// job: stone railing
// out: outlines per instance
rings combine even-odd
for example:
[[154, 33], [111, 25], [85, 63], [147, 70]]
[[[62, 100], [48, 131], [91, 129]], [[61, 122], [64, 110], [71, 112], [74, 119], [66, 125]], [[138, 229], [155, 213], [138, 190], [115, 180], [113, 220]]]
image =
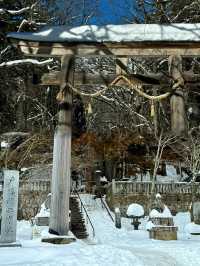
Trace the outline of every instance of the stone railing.
[[41, 181], [33, 180], [35, 181], [26, 181], [20, 182], [19, 188], [19, 192], [28, 191], [35, 191], [46, 192], [50, 192], [50, 181], [43, 181], [39, 180]]
[[[111, 184], [109, 184], [108, 189], [108, 193], [117, 194], [150, 194], [152, 189], [152, 182], [137, 182], [117, 181], [113, 180]], [[176, 183], [174, 182], [172, 183], [155, 183], [155, 193], [166, 194], [191, 194], [193, 189], [194, 192], [195, 190], [195, 194], [200, 194], [200, 183], [195, 183], [192, 187], [192, 184], [187, 182], [180, 182]]]
[[[117, 181], [113, 180], [111, 184], [108, 185], [107, 194], [107, 202], [110, 208], [114, 210], [115, 207], [119, 207], [124, 216], [129, 205], [129, 204], [134, 203], [138, 203], [145, 207], [145, 213], [148, 213], [149, 208], [148, 204], [152, 190], [152, 182], [137, 182]], [[190, 208], [192, 199], [195, 194], [195, 201], [200, 201], [200, 183], [190, 184], [192, 183], [182, 182], [177, 183], [156, 183], [154, 193], [158, 193], [162, 195], [163, 202], [168, 206], [173, 213], [175, 213], [178, 211], [188, 211]]]
[[[19, 184], [19, 193], [28, 192], [32, 192], [36, 191], [41, 192], [50, 192], [51, 185], [49, 180], [34, 180], [32, 181], [20, 181]], [[2, 192], [3, 188], [3, 182], [1, 182], [0, 185], [0, 192]]]

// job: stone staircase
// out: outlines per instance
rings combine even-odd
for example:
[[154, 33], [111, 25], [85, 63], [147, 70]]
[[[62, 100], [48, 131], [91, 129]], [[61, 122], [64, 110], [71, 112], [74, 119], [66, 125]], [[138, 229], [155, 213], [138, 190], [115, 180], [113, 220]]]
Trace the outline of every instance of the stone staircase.
[[79, 239], [86, 239], [88, 236], [86, 228], [84, 219], [82, 213], [80, 209], [78, 197], [74, 195], [70, 197], [70, 204], [71, 216], [70, 229], [75, 236]]

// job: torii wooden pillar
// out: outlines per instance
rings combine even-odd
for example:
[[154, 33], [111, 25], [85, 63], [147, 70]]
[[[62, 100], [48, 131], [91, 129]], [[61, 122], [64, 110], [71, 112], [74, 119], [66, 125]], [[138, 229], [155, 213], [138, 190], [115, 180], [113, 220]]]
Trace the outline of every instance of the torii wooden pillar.
[[51, 206], [50, 219], [49, 232], [60, 235], [67, 235], [69, 230], [69, 200], [70, 194], [71, 162], [71, 120], [72, 98], [72, 94], [67, 82], [73, 83], [73, 58], [70, 56], [64, 56], [62, 59], [62, 66], [60, 87], [60, 91], [56, 99], [59, 101], [59, 112], [58, 125], [55, 132], [54, 139], [53, 164], [52, 176], [51, 193]]
[[182, 57], [180, 56], [174, 55], [169, 57], [168, 61], [169, 65], [169, 73], [174, 81], [173, 89], [173, 93], [170, 100], [171, 112], [171, 129], [173, 133], [177, 136], [181, 136], [187, 132], [187, 123], [185, 106], [184, 97], [184, 81], [182, 67]]

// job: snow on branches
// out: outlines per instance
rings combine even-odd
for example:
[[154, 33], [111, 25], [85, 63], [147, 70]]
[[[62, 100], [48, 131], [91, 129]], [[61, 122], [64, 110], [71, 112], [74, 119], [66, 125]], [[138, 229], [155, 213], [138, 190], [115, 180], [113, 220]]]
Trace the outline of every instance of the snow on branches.
[[18, 15], [19, 15], [23, 14], [28, 11], [33, 10], [33, 9], [37, 4], [37, 2], [36, 2], [30, 6], [22, 8], [18, 10], [9, 10], [1, 8], [0, 11], [0, 15], [4, 15], [8, 14], [9, 15], [15, 15], [13, 16]]
[[43, 65], [49, 64], [49, 63], [53, 62], [53, 59], [48, 59], [43, 61], [39, 61], [35, 59], [24, 59], [20, 60], [15, 60], [7, 62], [4, 62], [0, 64], [0, 67], [11, 67], [16, 65], [25, 64]]

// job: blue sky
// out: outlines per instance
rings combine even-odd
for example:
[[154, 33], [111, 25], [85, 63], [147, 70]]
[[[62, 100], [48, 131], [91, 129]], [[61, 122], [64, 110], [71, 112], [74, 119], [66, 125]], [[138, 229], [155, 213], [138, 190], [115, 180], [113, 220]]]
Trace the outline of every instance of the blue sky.
[[135, 9], [136, 5], [134, 0], [100, 0], [99, 3], [100, 1], [99, 11], [97, 15], [90, 20], [91, 25], [92, 24], [122, 24], [130, 22], [132, 22], [132, 16], [137, 14]]
[[[61, 17], [63, 17], [62, 14], [66, 14], [71, 9], [72, 5], [71, 3], [74, 3], [72, 16], [76, 17], [78, 14], [79, 18], [73, 21], [73, 25], [83, 24], [83, 13], [87, 18], [87, 15], [93, 13], [93, 15], [87, 20], [87, 24], [95, 24], [99, 25], [112, 24], [118, 24], [133, 23], [133, 16], [139, 16], [141, 19], [141, 15], [136, 11], [137, 7], [135, 0], [74, 0], [73, 2], [66, 0], [56, 0], [54, 6], [49, 3], [49, 8], [56, 10], [60, 12], [60, 16], [58, 16], [58, 22]], [[83, 7], [83, 3], [85, 3], [85, 10]], [[44, 2], [47, 0], [43, 0]], [[63, 21], [60, 22], [63, 23]]]

